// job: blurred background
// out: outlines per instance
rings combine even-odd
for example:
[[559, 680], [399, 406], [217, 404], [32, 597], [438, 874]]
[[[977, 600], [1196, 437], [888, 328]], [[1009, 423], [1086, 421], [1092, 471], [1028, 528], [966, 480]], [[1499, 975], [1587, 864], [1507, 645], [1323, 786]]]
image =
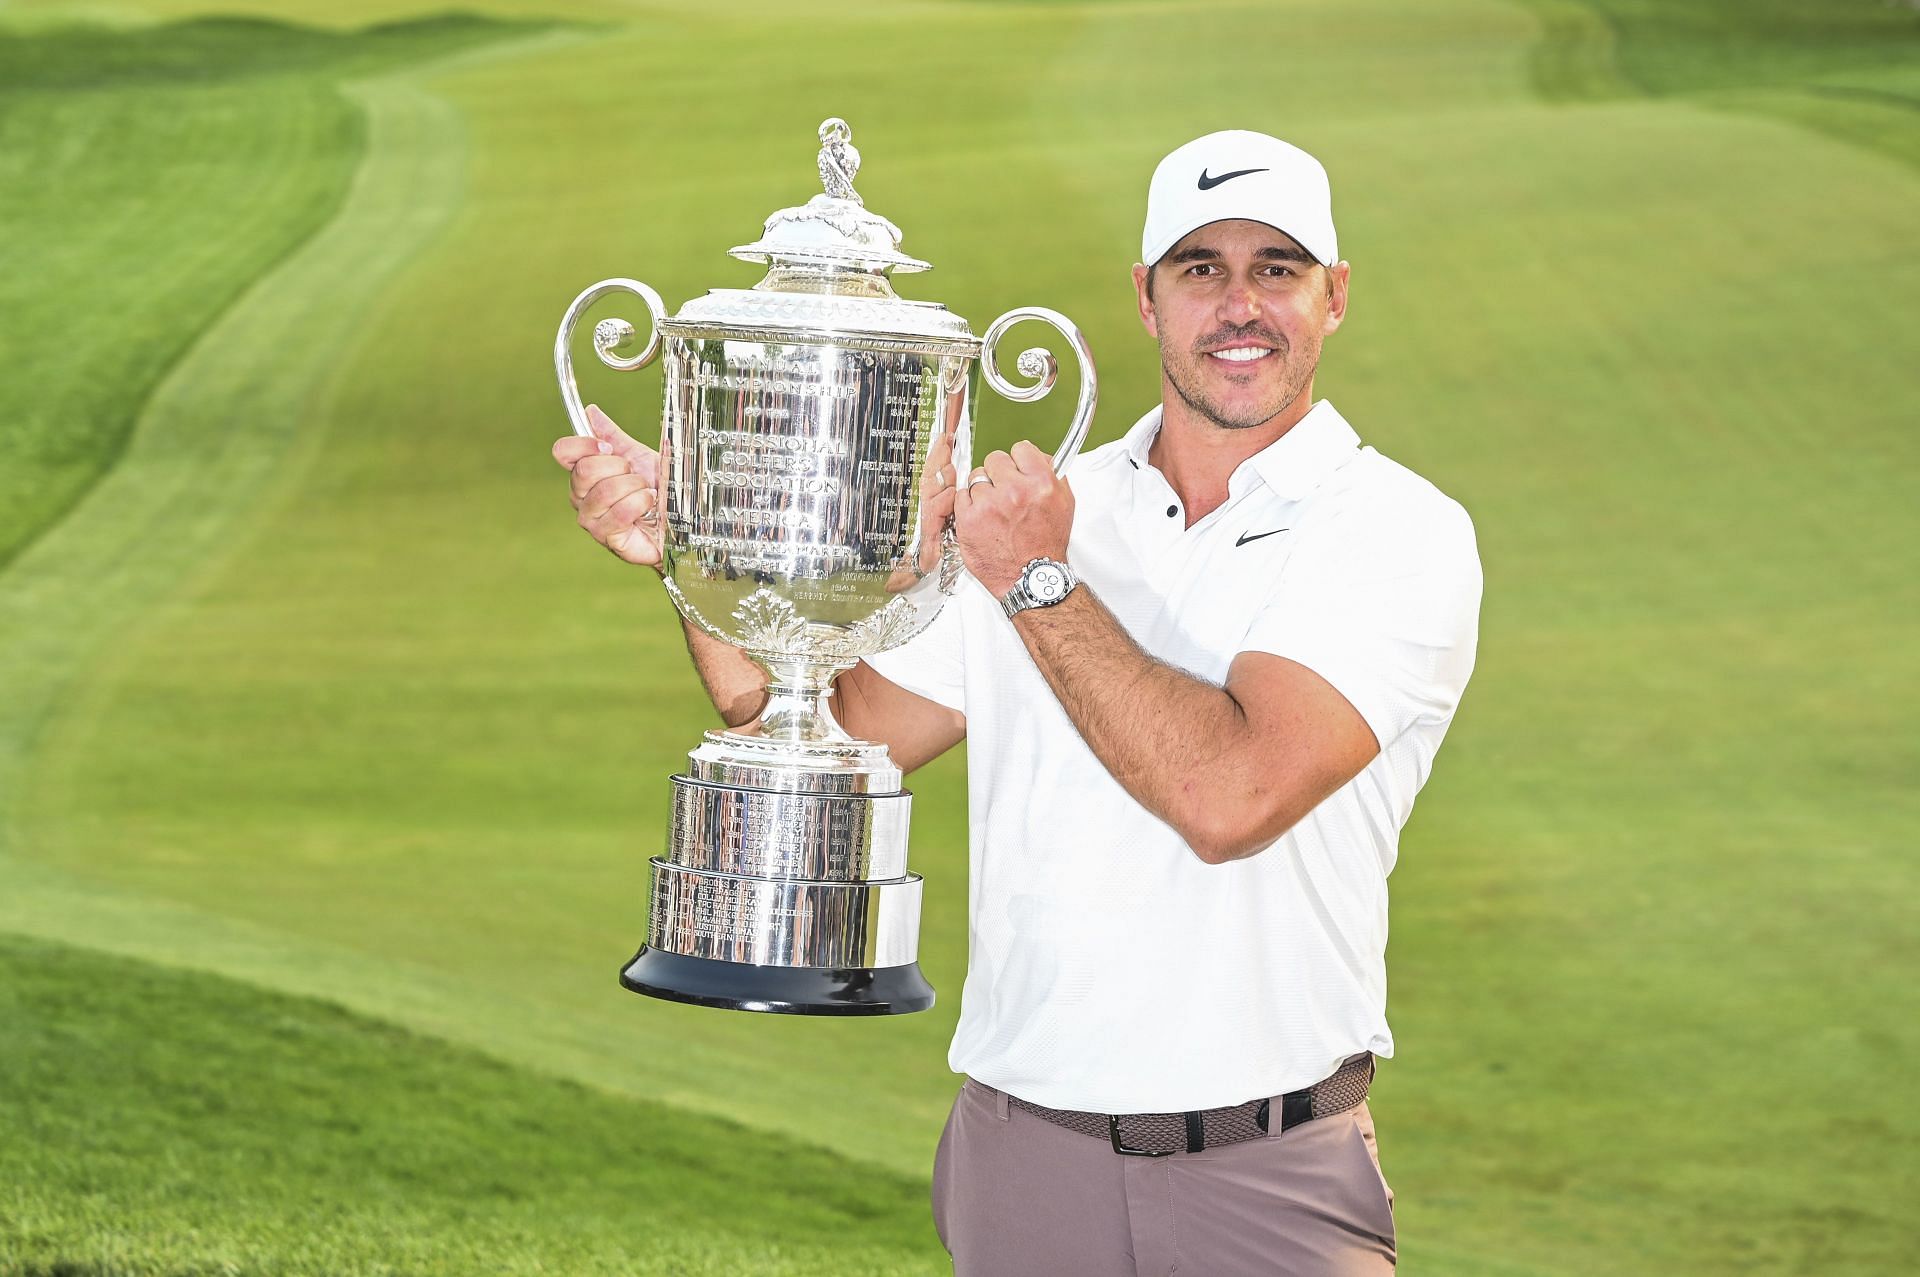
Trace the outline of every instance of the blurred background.
[[[1398, 1044], [1373, 1093], [1406, 1269], [1423, 1275], [1910, 1273], [1920, 1238], [1916, 864], [1920, 478], [1920, 14], [1909, 0], [1291, 0], [1263, 3], [487, 3], [452, 14], [428, 0], [0, 0], [0, 1273], [937, 1273], [946, 1269], [924, 1205], [932, 1153], [955, 1082], [944, 1065], [965, 959], [964, 756], [916, 774], [914, 865], [928, 879], [921, 957], [943, 999], [928, 1015], [850, 1024], [729, 1014], [633, 998], [614, 979], [642, 935], [646, 859], [663, 844], [670, 776], [711, 719], [659, 584], [582, 536], [547, 448], [565, 428], [549, 360], [554, 324], [577, 289], [611, 274], [646, 279], [672, 304], [760, 275], [724, 252], [815, 191], [815, 126], [843, 115], [864, 155], [860, 191], [936, 269], [902, 284], [982, 325], [1016, 304], [1063, 309], [1088, 332], [1104, 383], [1092, 443], [1117, 437], [1156, 397], [1156, 355], [1131, 310], [1146, 179], [1161, 154], [1205, 130], [1258, 127], [1314, 150], [1330, 167], [1354, 302], [1317, 383], [1374, 447], [1428, 475], [1474, 514], [1488, 581], [1478, 670], [1392, 875], [1389, 1012]], [[658, 433], [659, 374], [592, 370], [583, 389], [643, 439]], [[1059, 437], [1068, 390], [1034, 406], [982, 401], [981, 443]]]

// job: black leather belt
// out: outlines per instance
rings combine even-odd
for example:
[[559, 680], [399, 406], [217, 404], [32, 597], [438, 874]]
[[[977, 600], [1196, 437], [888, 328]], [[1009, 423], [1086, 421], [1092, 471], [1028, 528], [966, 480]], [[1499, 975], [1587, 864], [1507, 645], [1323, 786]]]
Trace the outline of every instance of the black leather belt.
[[[1008, 1095], [1009, 1105], [1081, 1134], [1109, 1140], [1115, 1154], [1157, 1157], [1231, 1144], [1264, 1136], [1270, 1132], [1274, 1100], [1263, 1098], [1228, 1107], [1181, 1113], [1113, 1115], [1045, 1107]], [[1282, 1131], [1317, 1118], [1348, 1110], [1365, 1101], [1374, 1072], [1374, 1056], [1365, 1052], [1348, 1058], [1334, 1074], [1308, 1087], [1277, 1098]]]

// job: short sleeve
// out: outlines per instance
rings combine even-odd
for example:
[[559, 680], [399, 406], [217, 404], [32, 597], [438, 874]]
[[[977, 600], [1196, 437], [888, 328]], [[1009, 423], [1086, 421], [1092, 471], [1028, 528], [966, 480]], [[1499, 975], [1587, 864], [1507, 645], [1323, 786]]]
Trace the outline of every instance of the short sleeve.
[[1454, 714], [1474, 665], [1483, 577], [1472, 525], [1463, 507], [1436, 492], [1417, 518], [1402, 510], [1355, 508], [1302, 542], [1286, 565], [1274, 593], [1255, 618], [1244, 647], [1285, 657], [1314, 670], [1353, 704], [1367, 722], [1383, 750], [1419, 722], [1445, 726]]
[[899, 647], [864, 658], [864, 662], [885, 678], [908, 691], [964, 714], [965, 704], [962, 599], [950, 597], [927, 628]]

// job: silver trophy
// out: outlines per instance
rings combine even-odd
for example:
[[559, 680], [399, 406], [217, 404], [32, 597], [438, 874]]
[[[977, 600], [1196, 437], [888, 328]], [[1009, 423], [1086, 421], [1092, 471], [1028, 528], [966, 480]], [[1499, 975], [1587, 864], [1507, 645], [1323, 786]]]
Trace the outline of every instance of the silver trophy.
[[1018, 355], [1019, 386], [996, 369], [993, 350], [1010, 327], [1029, 318], [1054, 325], [1076, 352], [1082, 378], [1074, 418], [1052, 464], [1058, 473], [1078, 451], [1094, 411], [1097, 381], [1085, 338], [1064, 316], [1038, 307], [1008, 311], [978, 337], [943, 305], [899, 298], [889, 277], [929, 266], [900, 252], [900, 229], [866, 208], [852, 185], [860, 160], [841, 119], [820, 126], [819, 172], [826, 192], [768, 218], [761, 238], [730, 253], [769, 268], [753, 289], [713, 289], [669, 319], [655, 290], [633, 279], [605, 279], [582, 292], [564, 314], [555, 343], [556, 374], [574, 431], [590, 436], [569, 353], [576, 324], [591, 305], [614, 291], [635, 293], [647, 307], [652, 331], [637, 353], [632, 324], [605, 318], [593, 330], [599, 360], [617, 371], [644, 368], [665, 347], [665, 381], [660, 452], [663, 570], [668, 593], [687, 622], [746, 651], [768, 673], [770, 698], [758, 722], [743, 730], [710, 731], [677, 776], [666, 855], [654, 858], [647, 940], [621, 976], [631, 991], [708, 1006], [807, 1014], [884, 1014], [923, 1010], [935, 999], [916, 962], [922, 879], [906, 869], [910, 797], [884, 746], [851, 738], [829, 712], [832, 679], [864, 657], [901, 645], [931, 623], [963, 571], [949, 520], [929, 520], [923, 509], [944, 483], [925, 463], [936, 442], [951, 436], [956, 474], [972, 470], [972, 412], [980, 375], [1007, 399], [1035, 401], [1054, 387], [1058, 364], [1043, 348]]

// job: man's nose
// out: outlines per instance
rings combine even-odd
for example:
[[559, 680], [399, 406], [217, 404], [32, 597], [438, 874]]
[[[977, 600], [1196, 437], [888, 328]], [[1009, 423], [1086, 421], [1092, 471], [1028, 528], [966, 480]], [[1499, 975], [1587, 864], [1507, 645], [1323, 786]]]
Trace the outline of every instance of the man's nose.
[[1221, 297], [1219, 307], [1219, 317], [1224, 322], [1243, 324], [1258, 318], [1261, 312], [1259, 295], [1255, 287], [1249, 282], [1232, 285], [1226, 289]]

